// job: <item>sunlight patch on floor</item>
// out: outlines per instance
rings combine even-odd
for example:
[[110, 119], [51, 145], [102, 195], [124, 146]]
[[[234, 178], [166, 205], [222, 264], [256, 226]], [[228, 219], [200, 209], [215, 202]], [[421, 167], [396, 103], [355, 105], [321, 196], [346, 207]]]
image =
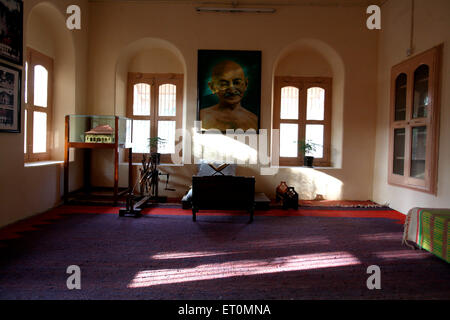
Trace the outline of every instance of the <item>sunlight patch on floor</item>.
[[361, 235], [360, 238], [362, 240], [372, 241], [383, 240], [398, 240], [399, 242], [400, 243], [402, 239], [402, 234], [400, 233], [378, 233], [376, 234], [369, 234]]
[[182, 259], [189, 258], [208, 257], [213, 256], [226, 255], [244, 253], [249, 252], [247, 251], [224, 251], [220, 252], [208, 251], [200, 251], [198, 252], [180, 252], [164, 253], [156, 254], [151, 257], [153, 259], [159, 260], [170, 259]]
[[127, 287], [130, 288], [137, 288], [148, 287], [158, 285], [180, 283], [192, 281], [211, 280], [231, 277], [256, 275], [281, 272], [296, 271], [347, 266], [361, 264], [359, 259], [347, 252], [330, 252], [328, 253], [321, 253], [301, 255], [297, 255], [260, 260], [245, 260], [201, 265], [192, 268], [172, 269], [147, 270], [138, 272]]
[[325, 245], [330, 244], [330, 240], [326, 237], [322, 236], [310, 236], [312, 237], [297, 239], [276, 239], [260, 240], [260, 239], [247, 243], [253, 247], [258, 247], [267, 248], [293, 246], [297, 245], [314, 244], [323, 244]]
[[430, 258], [430, 253], [426, 252], [427, 251], [411, 250], [399, 250], [395, 251], [392, 251], [376, 252], [373, 254], [379, 258], [386, 260], [395, 260], [414, 259], [421, 259]]
[[[245, 242], [244, 244], [253, 250], [256, 248], [261, 249], [284, 248], [288, 246], [305, 245], [312, 244], [316, 245], [318, 244], [322, 245], [326, 245], [330, 244], [330, 240], [326, 237], [318, 236], [312, 236], [312, 237], [297, 239], [281, 239], [261, 240]], [[159, 253], [150, 257], [153, 259], [159, 260], [168, 259], [177, 259], [194, 258], [215, 256], [248, 253], [250, 250], [232, 251], [211, 251], [207, 250], [205, 251], [183, 252], [169, 252]]]

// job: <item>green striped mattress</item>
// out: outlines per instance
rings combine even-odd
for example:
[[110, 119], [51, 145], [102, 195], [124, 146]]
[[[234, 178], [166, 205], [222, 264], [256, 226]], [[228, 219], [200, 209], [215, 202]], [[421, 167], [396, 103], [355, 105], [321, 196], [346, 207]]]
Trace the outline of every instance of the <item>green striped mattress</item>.
[[414, 208], [409, 211], [405, 221], [403, 243], [413, 242], [419, 247], [424, 249], [432, 253], [450, 263], [450, 247], [449, 243], [450, 235], [449, 225], [450, 217], [450, 209], [422, 208]]

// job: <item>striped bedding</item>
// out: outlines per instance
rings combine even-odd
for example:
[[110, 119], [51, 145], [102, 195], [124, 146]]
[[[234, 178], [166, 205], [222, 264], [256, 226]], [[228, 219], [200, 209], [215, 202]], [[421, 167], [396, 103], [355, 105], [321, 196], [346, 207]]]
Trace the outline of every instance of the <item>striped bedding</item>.
[[403, 243], [411, 247], [413, 247], [407, 242], [413, 242], [419, 247], [424, 249], [432, 253], [450, 263], [450, 247], [449, 243], [450, 235], [449, 223], [450, 219], [450, 209], [422, 208], [414, 208], [409, 211], [405, 221], [404, 230]]

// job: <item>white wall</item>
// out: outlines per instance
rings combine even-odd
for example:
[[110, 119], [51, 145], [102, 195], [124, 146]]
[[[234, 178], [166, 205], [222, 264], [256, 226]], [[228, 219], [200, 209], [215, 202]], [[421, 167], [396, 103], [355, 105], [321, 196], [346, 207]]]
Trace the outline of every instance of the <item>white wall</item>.
[[[450, 78], [449, 23], [450, 2], [446, 0], [416, 0], [416, 53], [420, 52], [440, 43], [444, 43], [438, 195], [434, 196], [387, 185], [387, 164], [389, 92], [390, 68], [406, 58], [405, 53], [409, 40], [409, 0], [389, 0], [382, 6], [382, 31], [367, 31], [365, 7], [302, 6], [298, 7], [280, 7], [274, 15], [224, 14], [200, 14], [195, 12], [194, 5], [139, 2], [89, 2], [85, 0], [26, 0], [25, 5], [25, 27], [32, 9], [36, 4], [46, 2], [60, 12], [60, 21], [64, 21], [66, 6], [76, 3], [82, 7], [82, 30], [70, 32], [73, 42], [75, 65], [66, 68], [75, 72], [74, 87], [63, 86], [62, 90], [73, 90], [69, 96], [70, 110], [78, 114], [123, 114], [125, 85], [118, 75], [127, 73], [128, 68], [155, 70], [156, 66], [146, 60], [147, 51], [140, 51], [138, 55], [127, 56], [128, 63], [119, 65], [130, 45], [148, 37], [169, 45], [159, 47], [160, 52], [158, 60], [178, 64], [175, 69], [182, 67], [185, 74], [184, 128], [190, 131], [196, 118], [197, 92], [197, 49], [262, 50], [261, 128], [270, 130], [272, 123], [272, 98], [273, 76], [277, 67], [282, 74], [290, 74], [288, 61], [296, 61], [296, 50], [306, 43], [313, 44], [322, 57], [312, 56], [306, 52], [300, 53], [319, 63], [324, 60], [328, 65], [316, 72], [333, 74], [333, 89], [341, 93], [333, 98], [333, 105], [341, 104], [340, 113], [333, 114], [333, 144], [338, 152], [333, 155], [334, 168], [325, 169], [281, 168], [275, 176], [262, 176], [258, 165], [239, 166], [238, 174], [256, 176], [257, 190], [272, 196], [277, 185], [283, 180], [294, 186], [303, 198], [314, 197], [317, 192], [336, 199], [372, 199], [380, 203], [388, 202], [395, 209], [405, 212], [412, 206], [450, 206], [450, 147], [447, 142], [450, 138]], [[23, 132], [19, 134], [0, 134], [1, 151], [0, 156], [0, 227], [51, 208], [59, 203], [62, 189], [62, 166], [23, 167]], [[182, 195], [191, 183], [190, 177], [195, 170], [194, 164], [181, 167], [164, 168], [170, 172], [177, 192], [168, 196]], [[100, 152], [100, 158], [94, 164], [94, 184], [110, 185], [112, 181], [111, 160], [101, 162], [109, 156]], [[44, 39], [36, 45], [47, 48], [56, 55], [64, 49]], [[71, 182], [71, 189], [80, 186], [81, 166], [76, 165]], [[122, 182], [126, 183], [126, 166], [121, 169]], [[291, 71], [296, 74], [306, 72], [303, 68]], [[172, 55], [162, 52], [169, 48]], [[63, 114], [57, 114], [59, 124]]]
[[[60, 134], [55, 138], [56, 144], [55, 159], [61, 159], [63, 115], [60, 110], [70, 110], [74, 113], [85, 112], [86, 88], [85, 84], [87, 59], [87, 0], [71, 1], [67, 0], [51, 0], [47, 1], [35, 0], [26, 0], [24, 4], [24, 48], [29, 45], [50, 55], [55, 58], [55, 76], [58, 82], [55, 86], [57, 90], [54, 103], [55, 129]], [[55, 165], [24, 167], [24, 132], [23, 128], [24, 102], [22, 97], [22, 129], [20, 134], [0, 133], [0, 143], [2, 150], [0, 154], [0, 227], [47, 210], [60, 203], [63, 183], [63, 177], [62, 165]], [[72, 49], [64, 44], [68, 36], [65, 26], [66, 6], [78, 3], [86, 14], [82, 30], [71, 34]], [[81, 183], [75, 174], [71, 182], [71, 188], [77, 188]], [[74, 173], [79, 173], [81, 167], [72, 162], [71, 167]], [[75, 55], [71, 65], [65, 64], [67, 55]], [[41, 27], [38, 23], [43, 19], [47, 22]], [[72, 74], [72, 78], [67, 80], [67, 74]], [[34, 12], [38, 12], [36, 16], [32, 16]]]
[[382, 29], [379, 40], [378, 83], [377, 101], [378, 105], [376, 127], [376, 143], [374, 169], [374, 189], [373, 196], [374, 200], [380, 203], [389, 203], [391, 207], [406, 214], [411, 207], [450, 207], [450, 143], [450, 84], [450, 0], [435, 0], [431, 1], [415, 0], [414, 54], [420, 53], [442, 43], [444, 44], [443, 53], [441, 91], [440, 133], [439, 152], [437, 196], [387, 184], [388, 168], [389, 114], [390, 84], [390, 77], [391, 67], [407, 59], [406, 51], [409, 46], [410, 34], [411, 1], [407, 0], [387, 1], [382, 8]]
[[[332, 121], [338, 129], [332, 139], [337, 152], [333, 157], [334, 168], [309, 170], [281, 168], [276, 176], [264, 176], [259, 173], [260, 166], [240, 166], [241, 173], [256, 175], [257, 190], [273, 196], [276, 187], [282, 179], [297, 189], [305, 197], [310, 198], [319, 192], [330, 198], [367, 200], [372, 197], [373, 154], [375, 138], [376, 90], [377, 31], [369, 31], [366, 27], [366, 7], [320, 7], [316, 6], [282, 7], [273, 15], [235, 14], [197, 14], [193, 5], [187, 4], [170, 5], [161, 3], [152, 4], [147, 2], [91, 2], [90, 7], [88, 101], [89, 113], [108, 115], [121, 112], [124, 99], [117, 90], [122, 91], [126, 88], [122, 82], [117, 85], [117, 72], [125, 72], [116, 66], [128, 46], [142, 39], [149, 38], [169, 42], [181, 56], [181, 60], [185, 65], [185, 116], [183, 120], [186, 130], [191, 130], [196, 119], [197, 97], [197, 49], [262, 50], [261, 128], [270, 130], [272, 123], [272, 91], [274, 71], [285, 51], [302, 43], [315, 43], [315, 49], [320, 51], [335, 75], [338, 68], [340, 76], [332, 86], [341, 94], [332, 102], [340, 105], [340, 111]], [[177, 189], [178, 195], [182, 195], [189, 186], [189, 178], [195, 170], [193, 165], [184, 168], [170, 167], [171, 177], [188, 182]], [[93, 182], [97, 185], [112, 185], [112, 176], [102, 174], [99, 170], [113, 171], [105, 166], [109, 162], [103, 162], [92, 170], [99, 171]], [[121, 178], [126, 176], [126, 168], [122, 168]]]

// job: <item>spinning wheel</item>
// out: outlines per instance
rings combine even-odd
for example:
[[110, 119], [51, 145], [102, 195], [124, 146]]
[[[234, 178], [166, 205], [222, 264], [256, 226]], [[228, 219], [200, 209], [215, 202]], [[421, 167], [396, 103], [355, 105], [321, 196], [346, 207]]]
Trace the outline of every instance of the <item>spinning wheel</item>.
[[[142, 162], [142, 168], [140, 168], [140, 178], [136, 183], [135, 187], [130, 192], [127, 197], [126, 205], [126, 209], [121, 209], [119, 212], [119, 216], [130, 216], [137, 217], [141, 215], [141, 207], [150, 201], [155, 202], [166, 202], [168, 198], [159, 196], [158, 193], [159, 177], [166, 175], [166, 185], [164, 190], [171, 191], [175, 191], [175, 189], [168, 188], [169, 177], [170, 177], [169, 173], [164, 174], [159, 172], [158, 167], [160, 163], [160, 153], [150, 153], [150, 157], [144, 154]], [[133, 192], [139, 182], [141, 198], [134, 195]]]

